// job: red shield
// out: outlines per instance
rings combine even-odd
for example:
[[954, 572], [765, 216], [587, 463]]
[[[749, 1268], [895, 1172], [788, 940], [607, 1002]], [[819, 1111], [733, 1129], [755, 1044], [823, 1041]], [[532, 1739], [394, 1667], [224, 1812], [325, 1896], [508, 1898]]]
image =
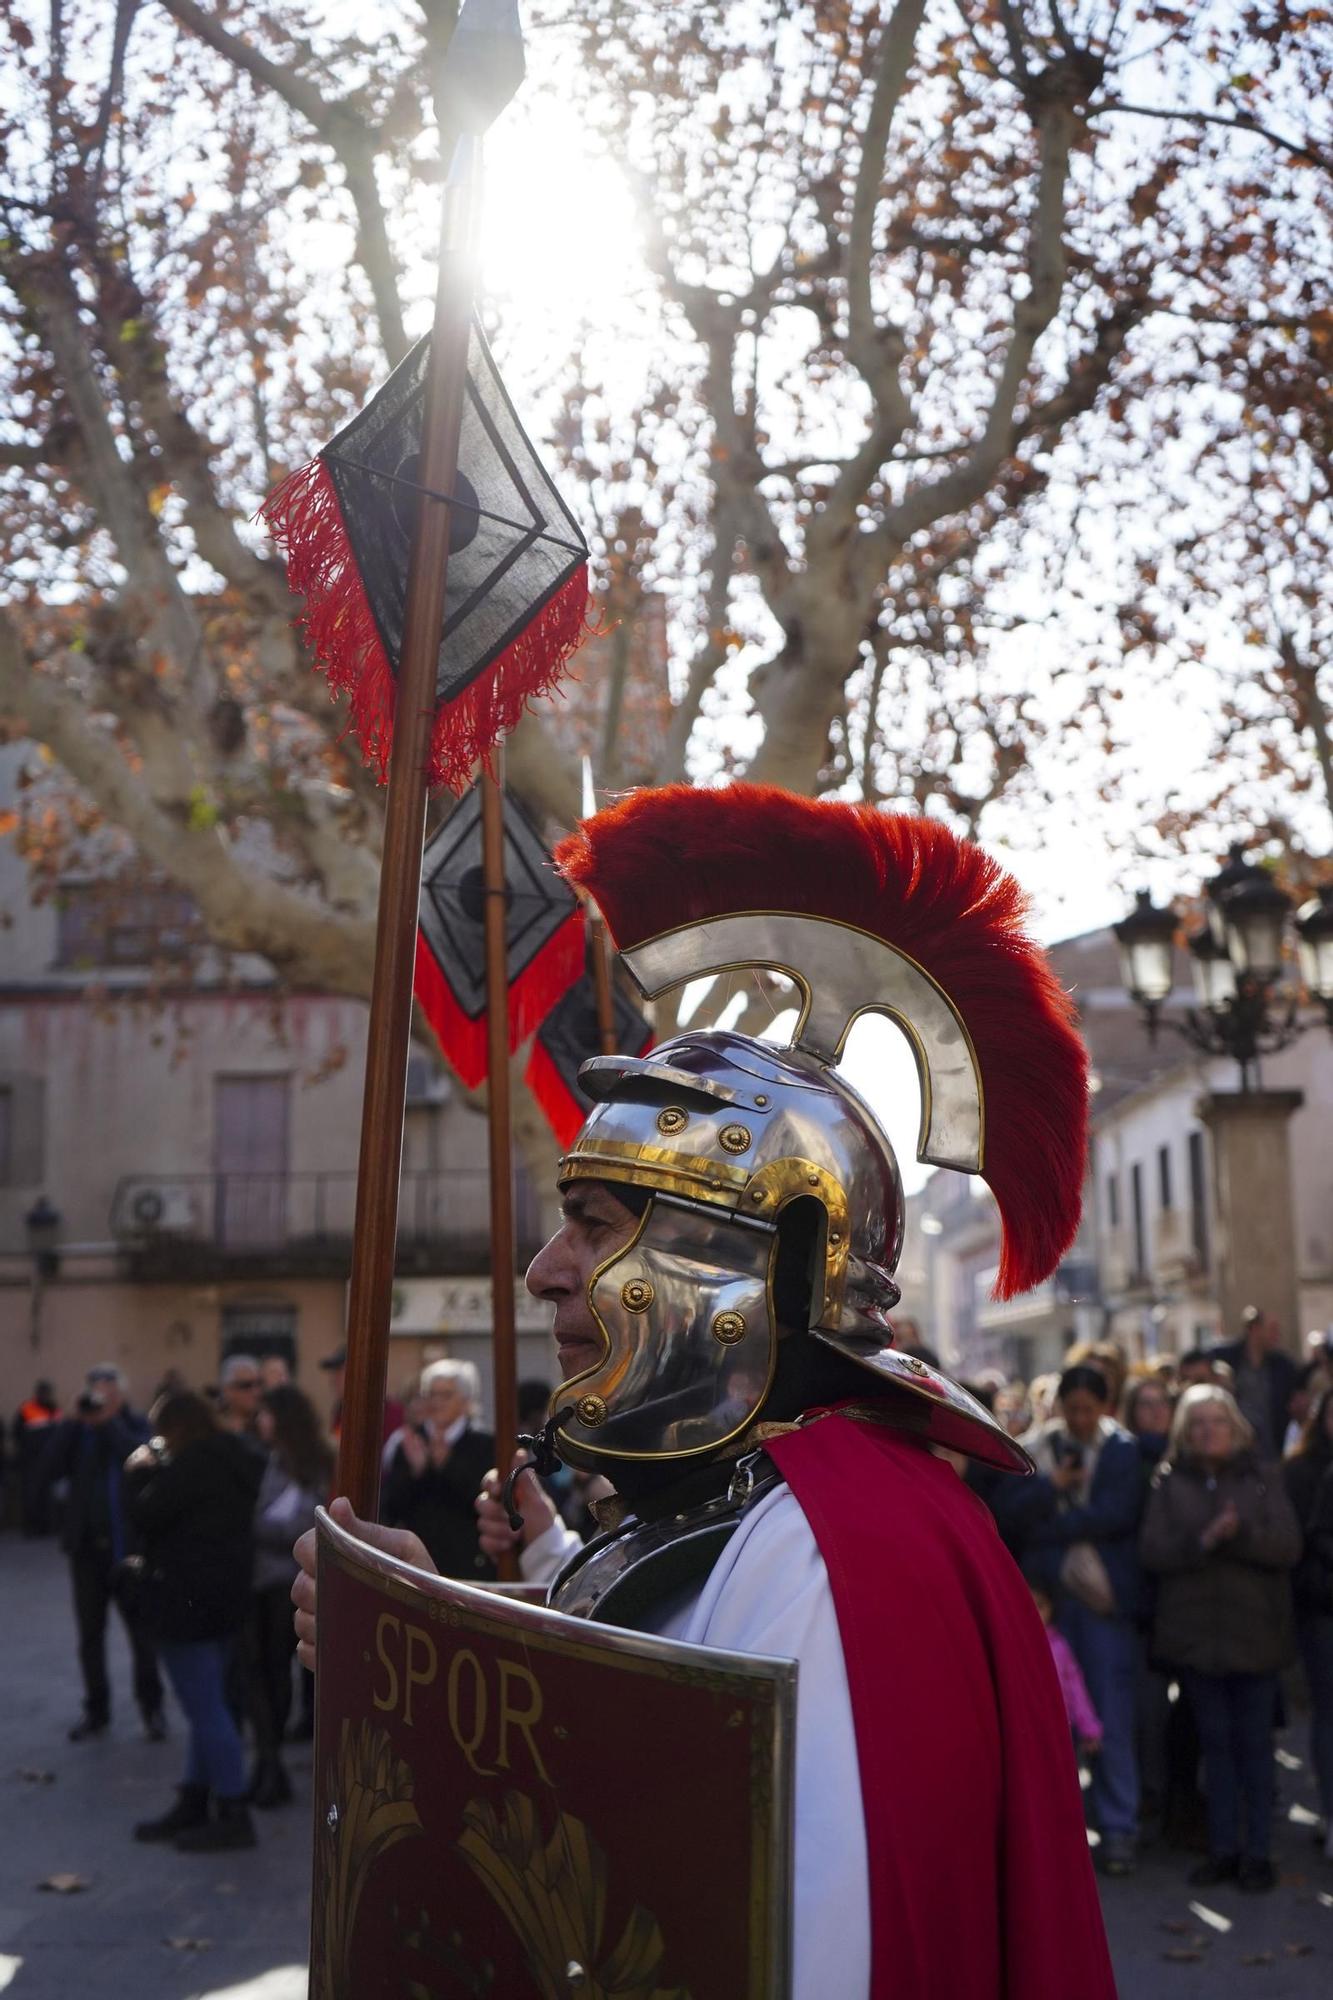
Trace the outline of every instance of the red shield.
[[420, 1573], [368, 1549], [320, 1515], [315, 1861], [311, 2000], [565, 2000], [780, 2000], [788, 1991], [792, 1760], [796, 1667], [693, 1647], [583, 1622], [497, 1593]]

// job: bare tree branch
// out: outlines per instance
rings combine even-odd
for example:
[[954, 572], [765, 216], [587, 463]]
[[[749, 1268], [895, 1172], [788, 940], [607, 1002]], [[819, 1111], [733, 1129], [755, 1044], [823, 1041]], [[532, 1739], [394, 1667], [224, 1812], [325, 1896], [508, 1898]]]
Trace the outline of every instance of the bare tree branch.
[[0, 611], [0, 703], [23, 718], [35, 740], [47, 744], [64, 768], [122, 826], [143, 854], [193, 895], [214, 939], [234, 950], [260, 953], [292, 978], [337, 991], [368, 994], [374, 923], [336, 920], [326, 907], [237, 862], [221, 830], [202, 816], [188, 817], [163, 811], [87, 703], [61, 688], [51, 675], [31, 670], [11, 619]]
[[1228, 115], [1180, 107], [1155, 106], [1110, 99], [1090, 109], [1089, 118], [1116, 114], [1187, 123], [1205, 127], [1219, 127], [1234, 132], [1250, 132], [1296, 158], [1328, 171], [1333, 170], [1333, 158], [1308, 141], [1296, 140], [1261, 122], [1251, 114], [1244, 112]]
[[350, 98], [328, 100], [318, 86], [291, 70], [274, 63], [252, 44], [233, 34], [194, 0], [161, 0], [161, 4], [181, 25], [305, 118], [339, 160], [356, 213], [358, 225], [357, 255], [371, 286], [383, 346], [390, 364], [395, 366], [408, 350], [399, 297], [399, 276], [376, 179], [376, 136], [360, 108]]

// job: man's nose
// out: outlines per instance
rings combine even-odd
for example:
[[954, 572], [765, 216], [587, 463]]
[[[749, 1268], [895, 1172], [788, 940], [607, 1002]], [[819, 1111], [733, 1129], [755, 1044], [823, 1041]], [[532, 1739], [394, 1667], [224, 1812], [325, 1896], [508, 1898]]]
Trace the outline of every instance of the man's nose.
[[575, 1288], [576, 1278], [562, 1228], [537, 1253], [528, 1268], [525, 1279], [526, 1288], [536, 1298], [552, 1302], [570, 1294]]

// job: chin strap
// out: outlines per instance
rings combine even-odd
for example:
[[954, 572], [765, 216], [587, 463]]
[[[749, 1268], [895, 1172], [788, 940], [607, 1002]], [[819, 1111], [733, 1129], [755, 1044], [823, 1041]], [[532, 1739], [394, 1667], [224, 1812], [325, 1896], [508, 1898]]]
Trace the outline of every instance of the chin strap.
[[511, 1469], [504, 1483], [501, 1498], [512, 1532], [519, 1533], [523, 1526], [523, 1517], [516, 1507], [515, 1496], [518, 1480], [527, 1471], [543, 1478], [554, 1472], [561, 1463], [554, 1442], [556, 1431], [563, 1421], [574, 1414], [573, 1406], [569, 1405], [555, 1412], [537, 1434], [518, 1434], [516, 1443], [530, 1452], [530, 1460]]

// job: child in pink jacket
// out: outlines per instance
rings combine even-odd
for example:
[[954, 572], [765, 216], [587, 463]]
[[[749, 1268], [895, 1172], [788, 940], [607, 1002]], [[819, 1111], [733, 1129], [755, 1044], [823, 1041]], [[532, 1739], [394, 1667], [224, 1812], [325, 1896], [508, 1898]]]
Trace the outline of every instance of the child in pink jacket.
[[1067, 1720], [1079, 1751], [1090, 1757], [1100, 1752], [1103, 1735], [1103, 1726], [1091, 1699], [1084, 1677], [1070, 1643], [1053, 1623], [1053, 1605], [1046, 1593], [1034, 1586], [1032, 1594], [1045, 1626], [1062, 1693]]

